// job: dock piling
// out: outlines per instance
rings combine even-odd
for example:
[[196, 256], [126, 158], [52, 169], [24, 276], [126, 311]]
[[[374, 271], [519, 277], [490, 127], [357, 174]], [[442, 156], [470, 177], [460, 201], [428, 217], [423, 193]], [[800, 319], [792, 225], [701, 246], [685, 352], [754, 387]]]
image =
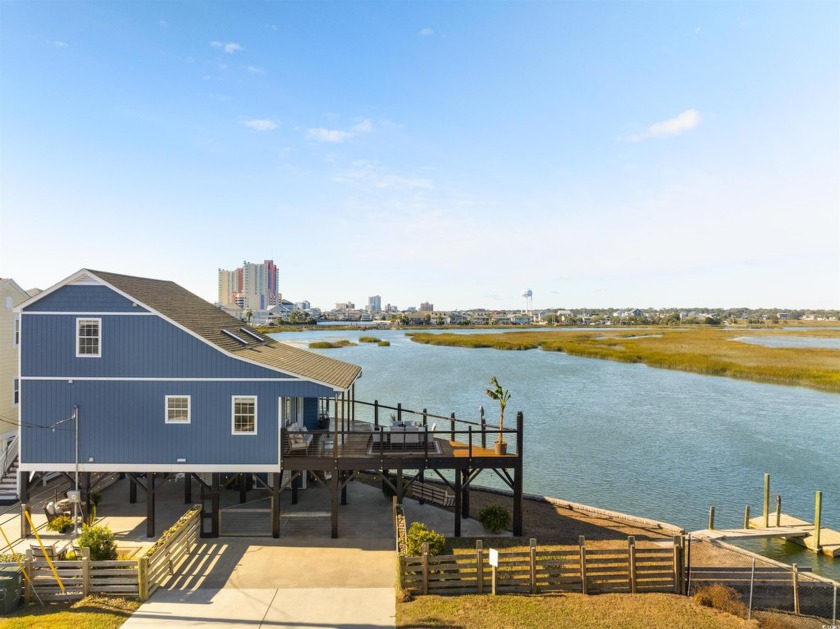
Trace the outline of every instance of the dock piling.
[[822, 505], [822, 492], [818, 490], [815, 496], [815, 503], [814, 536], [813, 542], [815, 551], [819, 552], [820, 550], [821, 509]]
[[763, 517], [764, 521], [763, 524], [764, 528], [769, 528], [769, 512], [770, 490], [770, 474], [765, 472], [764, 477], [764, 500]]
[[714, 530], [715, 511], [715, 507], [711, 506], [709, 510], [709, 514], [708, 529], [710, 530]]
[[749, 529], [750, 527], [750, 507], [748, 504], [746, 507], [745, 505], [744, 516], [744, 529]]

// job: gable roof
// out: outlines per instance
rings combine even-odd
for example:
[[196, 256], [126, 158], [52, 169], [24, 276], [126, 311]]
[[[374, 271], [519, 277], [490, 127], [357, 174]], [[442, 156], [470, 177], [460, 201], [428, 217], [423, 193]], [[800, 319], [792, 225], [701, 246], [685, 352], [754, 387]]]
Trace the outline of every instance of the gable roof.
[[55, 288], [85, 275], [104, 283], [130, 299], [162, 316], [234, 357], [239, 358], [341, 390], [347, 390], [361, 374], [361, 367], [281, 343], [259, 332], [172, 281], [144, 278], [92, 270], [84, 269]]

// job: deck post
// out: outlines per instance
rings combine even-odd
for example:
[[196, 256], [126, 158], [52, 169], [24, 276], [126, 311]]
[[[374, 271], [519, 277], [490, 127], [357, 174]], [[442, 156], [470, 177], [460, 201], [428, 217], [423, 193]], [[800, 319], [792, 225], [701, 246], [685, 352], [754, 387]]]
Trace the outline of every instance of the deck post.
[[462, 500], [462, 509], [461, 514], [462, 518], [467, 519], [470, 517], [470, 490], [468, 482], [470, 474], [470, 468], [461, 471], [463, 475], [462, 490], [463, 497]]
[[245, 504], [247, 501], [246, 475], [247, 474], [241, 472], [238, 479], [239, 483], [239, 500], [240, 504]]
[[155, 474], [152, 472], [146, 474], [146, 538], [152, 538], [155, 536]]
[[212, 518], [211, 523], [211, 534], [213, 538], [218, 538], [220, 534], [220, 521], [221, 517], [220, 510], [221, 480], [221, 473], [216, 472], [212, 474], [211, 497]]
[[815, 496], [815, 512], [814, 523], [813, 544], [813, 548], [816, 552], [820, 552], [820, 536], [821, 522], [822, 500], [822, 491], [817, 490]]
[[338, 538], [338, 522], [339, 500], [339, 478], [338, 469], [335, 464], [332, 471], [331, 485], [330, 483], [331, 497], [331, 538], [335, 539]]
[[423, 407], [422, 416], [422, 426], [425, 427], [427, 426], [427, 409]]
[[763, 515], [763, 524], [764, 528], [769, 528], [769, 512], [770, 490], [770, 474], [765, 472], [764, 477], [764, 492]]
[[397, 500], [398, 504], [402, 504], [404, 491], [403, 484], [404, 481], [403, 476], [403, 468], [397, 468], [396, 473], [396, 492]]
[[129, 504], [136, 504], [137, 500], [137, 485], [134, 474], [130, 473], [128, 474], [129, 480]]
[[184, 503], [188, 504], [192, 503], [192, 478], [193, 474], [190, 472], [186, 472], [184, 475], [184, 480], [185, 484], [184, 489]]
[[481, 405], [479, 410], [480, 412], [481, 437], [481, 447], [486, 450], [486, 424], [485, 411], [483, 405]]
[[397, 421], [398, 423], [402, 423], [402, 406], [401, 402], [397, 404]]
[[30, 532], [28, 523], [29, 521], [25, 514], [31, 513], [30, 496], [30, 472], [18, 471], [18, 485], [20, 489], [20, 505], [21, 513], [20, 517], [21, 525], [21, 538], [27, 538]]
[[523, 536], [523, 473], [524, 439], [524, 414], [520, 411], [516, 414], [517, 430], [517, 450], [514, 471], [513, 502], [513, 514], [512, 531], [514, 536]]
[[452, 412], [450, 416], [450, 424], [451, 440], [455, 442], [455, 421], [456, 421], [454, 412]]
[[347, 505], [347, 487], [345, 481], [346, 477], [347, 479], [346, 473], [342, 472], [341, 477], [342, 487], [341, 485], [340, 499], [340, 503], [342, 506]]
[[374, 400], [374, 423], [375, 429], [378, 429], [379, 425], [379, 409], [378, 400]]
[[271, 505], [272, 535], [273, 538], [279, 538], [280, 534], [280, 488], [282, 476], [282, 473], [272, 472], [272, 479]]
[[462, 474], [460, 469], [455, 469], [454, 506], [454, 537], [461, 537], [462, 497]]

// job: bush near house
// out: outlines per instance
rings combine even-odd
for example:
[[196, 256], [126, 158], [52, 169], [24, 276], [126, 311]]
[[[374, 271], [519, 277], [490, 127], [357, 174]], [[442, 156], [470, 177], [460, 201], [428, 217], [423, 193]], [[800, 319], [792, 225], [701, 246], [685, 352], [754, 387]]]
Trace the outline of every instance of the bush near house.
[[107, 526], [95, 526], [83, 525], [82, 533], [78, 541], [79, 547], [88, 547], [90, 550], [90, 559], [95, 561], [102, 560], [113, 560], [117, 559], [117, 552], [114, 533]]
[[407, 555], [412, 556], [420, 556], [422, 553], [423, 543], [428, 542], [430, 555], [440, 555], [445, 553], [447, 548], [447, 543], [445, 538], [442, 534], [430, 529], [424, 524], [420, 522], [413, 522], [409, 529], [407, 537]]
[[507, 529], [510, 525], [511, 521], [511, 516], [509, 511], [501, 505], [491, 503], [482, 508], [477, 515], [477, 519], [488, 532], [495, 534]]

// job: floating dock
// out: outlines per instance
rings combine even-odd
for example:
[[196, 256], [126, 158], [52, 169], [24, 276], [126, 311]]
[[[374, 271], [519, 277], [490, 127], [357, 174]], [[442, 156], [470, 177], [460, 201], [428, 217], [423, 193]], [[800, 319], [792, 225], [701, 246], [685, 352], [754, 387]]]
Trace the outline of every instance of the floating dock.
[[[779, 516], [779, 526], [771, 526], [763, 529], [764, 517], [750, 518], [750, 524], [751, 528], [746, 531], [755, 531], [778, 532], [772, 537], [780, 537], [815, 551], [820, 552], [831, 557], [840, 557], [840, 532], [823, 527], [820, 528], [819, 537], [819, 548], [817, 548], [817, 538], [814, 524], [783, 513]], [[775, 524], [776, 516], [775, 513], [770, 517], [771, 523]]]

